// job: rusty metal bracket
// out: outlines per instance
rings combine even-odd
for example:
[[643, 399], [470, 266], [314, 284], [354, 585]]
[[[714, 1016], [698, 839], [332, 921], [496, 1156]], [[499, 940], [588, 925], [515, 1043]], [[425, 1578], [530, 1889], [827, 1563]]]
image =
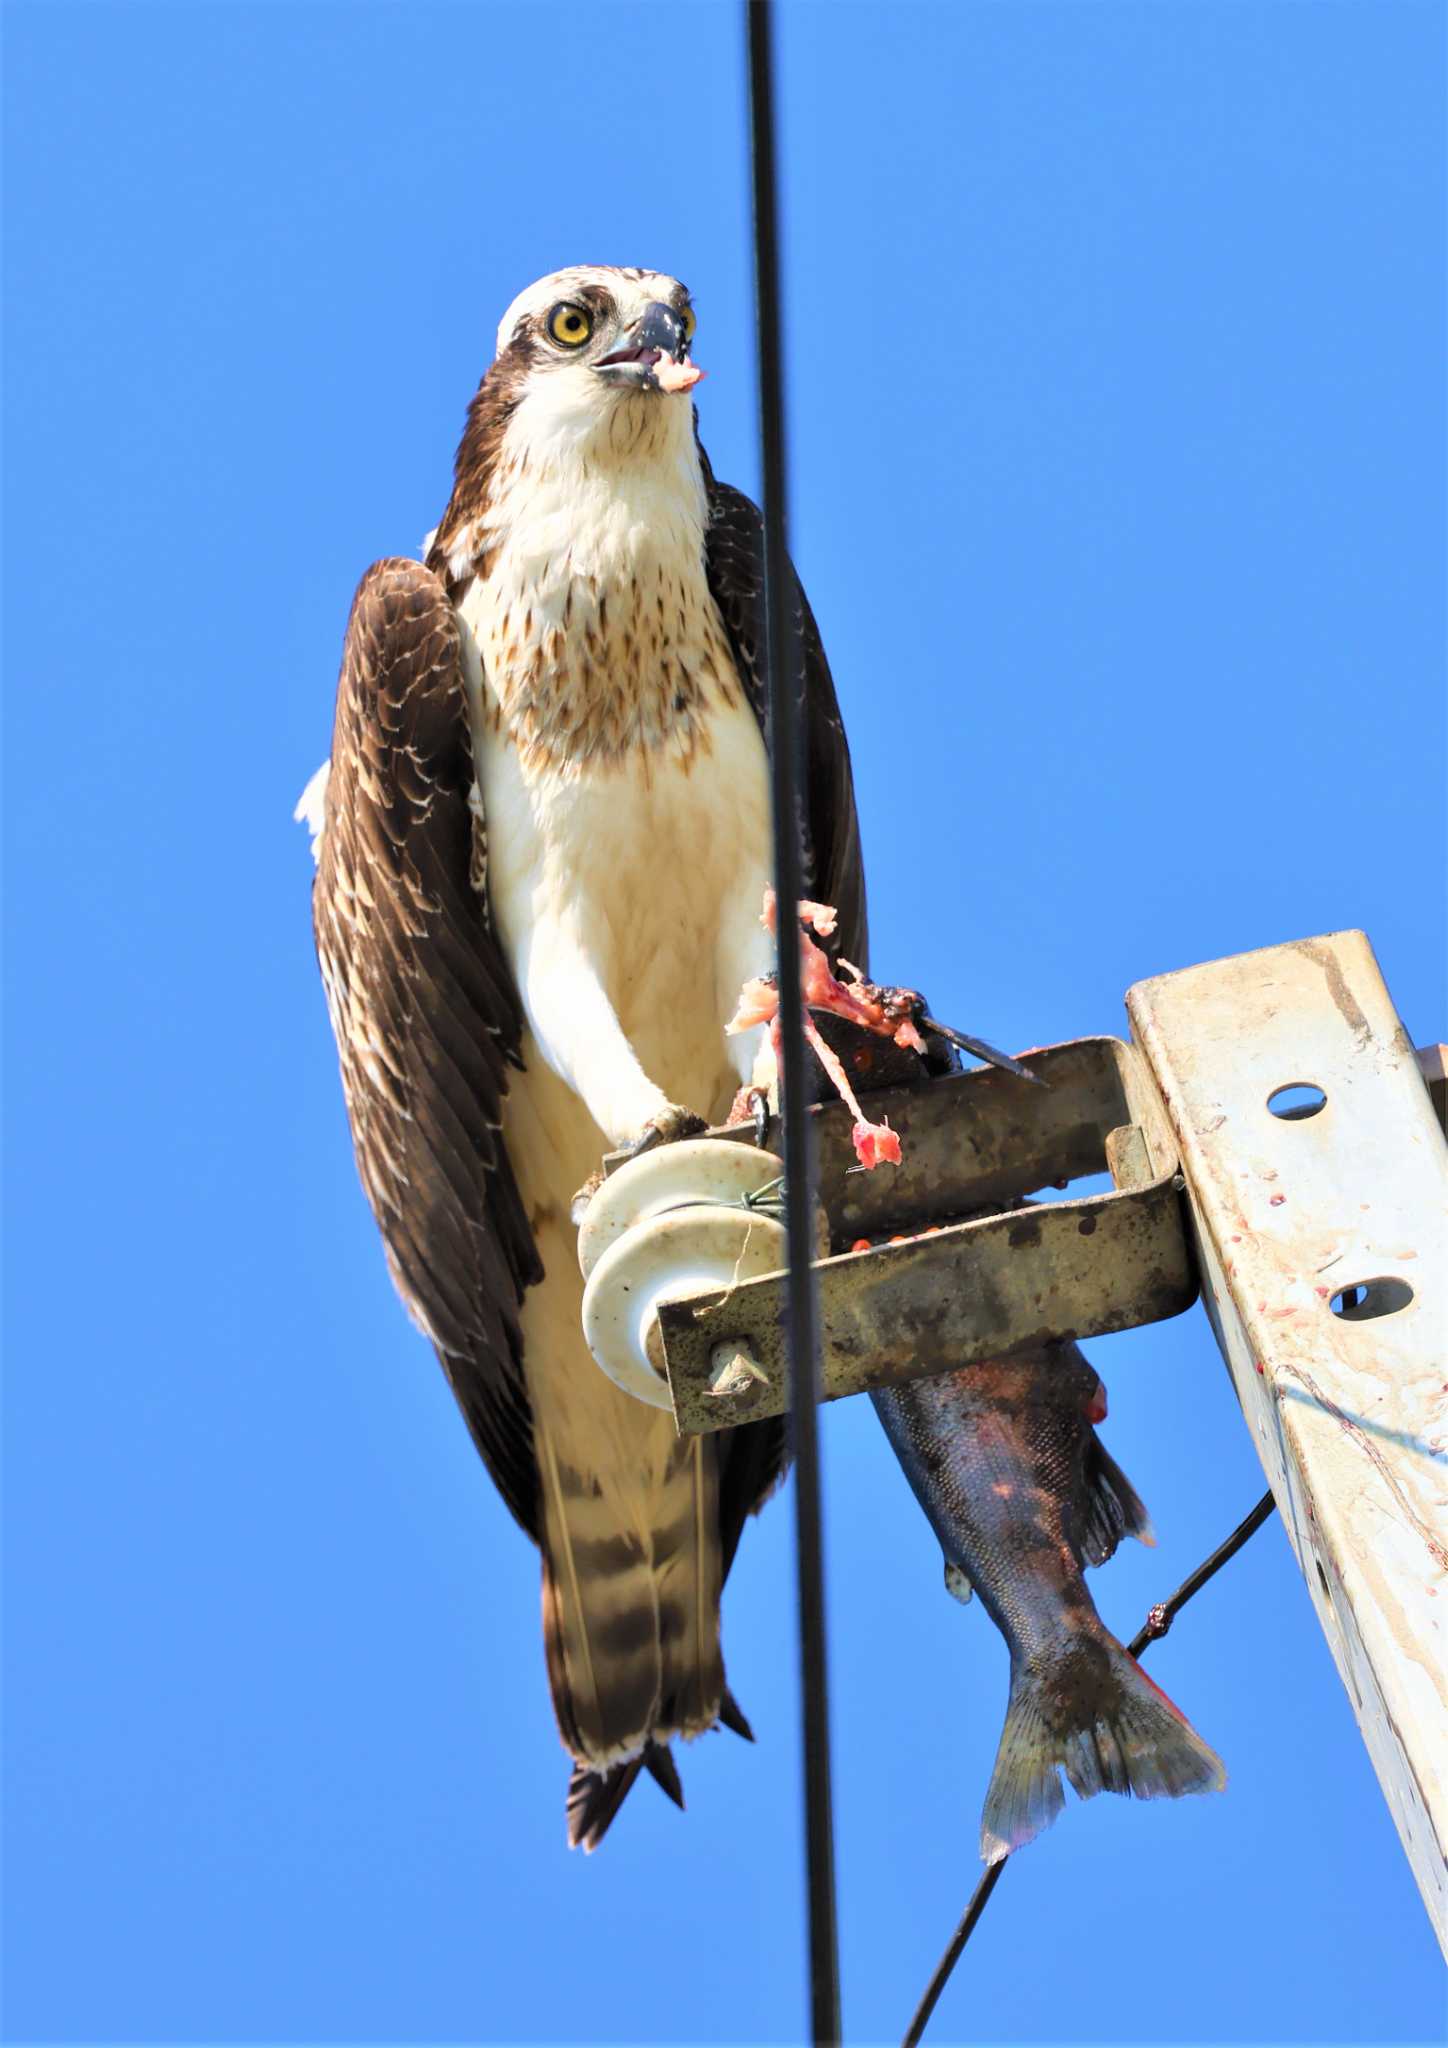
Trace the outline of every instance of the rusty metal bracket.
[[[1185, 1230], [1175, 1142], [1139, 1053], [1120, 1040], [1101, 1036], [1034, 1050], [1028, 1057], [1044, 1088], [991, 1068], [870, 1095], [871, 1117], [888, 1120], [902, 1137], [903, 1164], [866, 1173], [855, 1165], [849, 1112], [838, 1102], [815, 1107], [822, 1201], [834, 1256], [818, 1261], [824, 1399], [929, 1375], [1052, 1337], [1099, 1335], [1174, 1316], [1192, 1305], [1198, 1290]], [[782, 1331], [784, 1276], [771, 1273], [724, 1290], [661, 1305], [659, 1320], [676, 1421], [681, 1432], [696, 1433], [786, 1411], [790, 1381]], [[1068, 1201], [1005, 1209], [1024, 1193], [1109, 1170], [1114, 1190]], [[752, 1360], [756, 1370], [720, 1376], [721, 1345]], [[894, 1234], [905, 1238], [861, 1253], [848, 1250], [857, 1239]], [[737, 1128], [712, 1134], [737, 1140]]]
[[[1030, 1052], [1041, 1088], [992, 1068], [870, 1093], [870, 1113], [901, 1133], [903, 1164], [866, 1173], [854, 1166], [850, 1113], [838, 1102], [813, 1108], [831, 1256], [817, 1261], [825, 1399], [922, 1377], [1055, 1338], [1095, 1336], [1166, 1318], [1189, 1308], [1200, 1290], [1284, 1522], [1439, 1937], [1448, 1951], [1448, 1664], [1440, 1615], [1448, 1582], [1448, 1347], [1442, 1282], [1448, 1239], [1448, 1051], [1437, 1044], [1413, 1051], [1363, 933], [1342, 931], [1164, 975], [1127, 992], [1135, 1042], [1088, 1038]], [[677, 1426], [697, 1433], [785, 1411], [784, 1275], [769, 1273], [721, 1290], [660, 1303], [659, 1323]], [[1023, 1195], [1106, 1169], [1112, 1192], [1021, 1207]], [[889, 1240], [855, 1253], [861, 1238]]]

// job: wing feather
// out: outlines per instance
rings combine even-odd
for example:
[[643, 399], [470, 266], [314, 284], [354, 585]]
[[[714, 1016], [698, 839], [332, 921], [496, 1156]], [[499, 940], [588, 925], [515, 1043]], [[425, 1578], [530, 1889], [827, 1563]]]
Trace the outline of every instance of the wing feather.
[[453, 609], [439, 580], [417, 562], [389, 560], [373, 565], [358, 588], [346, 634], [313, 902], [316, 940], [333, 1023], [360, 1177], [384, 1239], [390, 1271], [414, 1318], [433, 1342], [481, 1456], [517, 1520], [537, 1541], [540, 1514], [531, 1415], [522, 1372], [519, 1302], [542, 1268], [499, 1133], [508, 1067], [520, 1065], [521, 1014], [510, 974], [489, 922], [485, 900], [471, 886], [473, 762]]

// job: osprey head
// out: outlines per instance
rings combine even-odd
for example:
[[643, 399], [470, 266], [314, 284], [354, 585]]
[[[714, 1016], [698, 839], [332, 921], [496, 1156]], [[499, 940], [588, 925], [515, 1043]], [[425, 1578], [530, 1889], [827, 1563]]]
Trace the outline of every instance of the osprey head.
[[686, 287], [674, 278], [644, 270], [585, 265], [555, 272], [522, 291], [505, 313], [499, 327], [496, 369], [505, 370], [516, 395], [526, 402], [536, 400], [551, 413], [571, 415], [580, 426], [590, 414], [603, 421], [621, 400], [648, 393], [651, 399], [686, 394], [704, 375], [688, 358], [696, 321]]
[[692, 404], [678, 403], [704, 375], [688, 358], [696, 323], [687, 288], [673, 277], [641, 269], [580, 265], [553, 273], [520, 292], [501, 319], [495, 359], [474, 396], [457, 456], [453, 494], [442, 522], [429, 539], [429, 563], [456, 579], [475, 572], [495, 527], [517, 518], [519, 480], [605, 478], [648, 476], [684, 494], [690, 517], [702, 518], [703, 482]]

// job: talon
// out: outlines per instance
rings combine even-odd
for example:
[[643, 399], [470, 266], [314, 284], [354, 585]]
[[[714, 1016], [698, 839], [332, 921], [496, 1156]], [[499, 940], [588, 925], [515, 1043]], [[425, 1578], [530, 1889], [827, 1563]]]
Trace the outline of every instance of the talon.
[[730, 1127], [749, 1125], [753, 1142], [758, 1150], [766, 1150], [771, 1115], [767, 1089], [756, 1085], [745, 1085], [737, 1091], [725, 1124]]
[[626, 1148], [631, 1158], [636, 1158], [662, 1144], [671, 1143], [698, 1136], [709, 1129], [707, 1120], [683, 1106], [671, 1104], [647, 1122], [639, 1136]]
[[570, 1216], [575, 1228], [581, 1228], [587, 1210], [594, 1196], [603, 1185], [606, 1177], [601, 1166], [593, 1172], [572, 1197], [570, 1203]]

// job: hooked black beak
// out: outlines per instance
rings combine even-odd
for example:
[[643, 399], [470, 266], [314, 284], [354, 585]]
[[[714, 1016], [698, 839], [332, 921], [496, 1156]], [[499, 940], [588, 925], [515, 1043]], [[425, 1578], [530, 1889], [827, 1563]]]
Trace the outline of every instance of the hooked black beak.
[[652, 302], [626, 336], [622, 346], [599, 360], [595, 368], [611, 382], [628, 383], [640, 388], [659, 389], [656, 367], [664, 359], [680, 365], [688, 354], [683, 319], [673, 308], [661, 302]]

